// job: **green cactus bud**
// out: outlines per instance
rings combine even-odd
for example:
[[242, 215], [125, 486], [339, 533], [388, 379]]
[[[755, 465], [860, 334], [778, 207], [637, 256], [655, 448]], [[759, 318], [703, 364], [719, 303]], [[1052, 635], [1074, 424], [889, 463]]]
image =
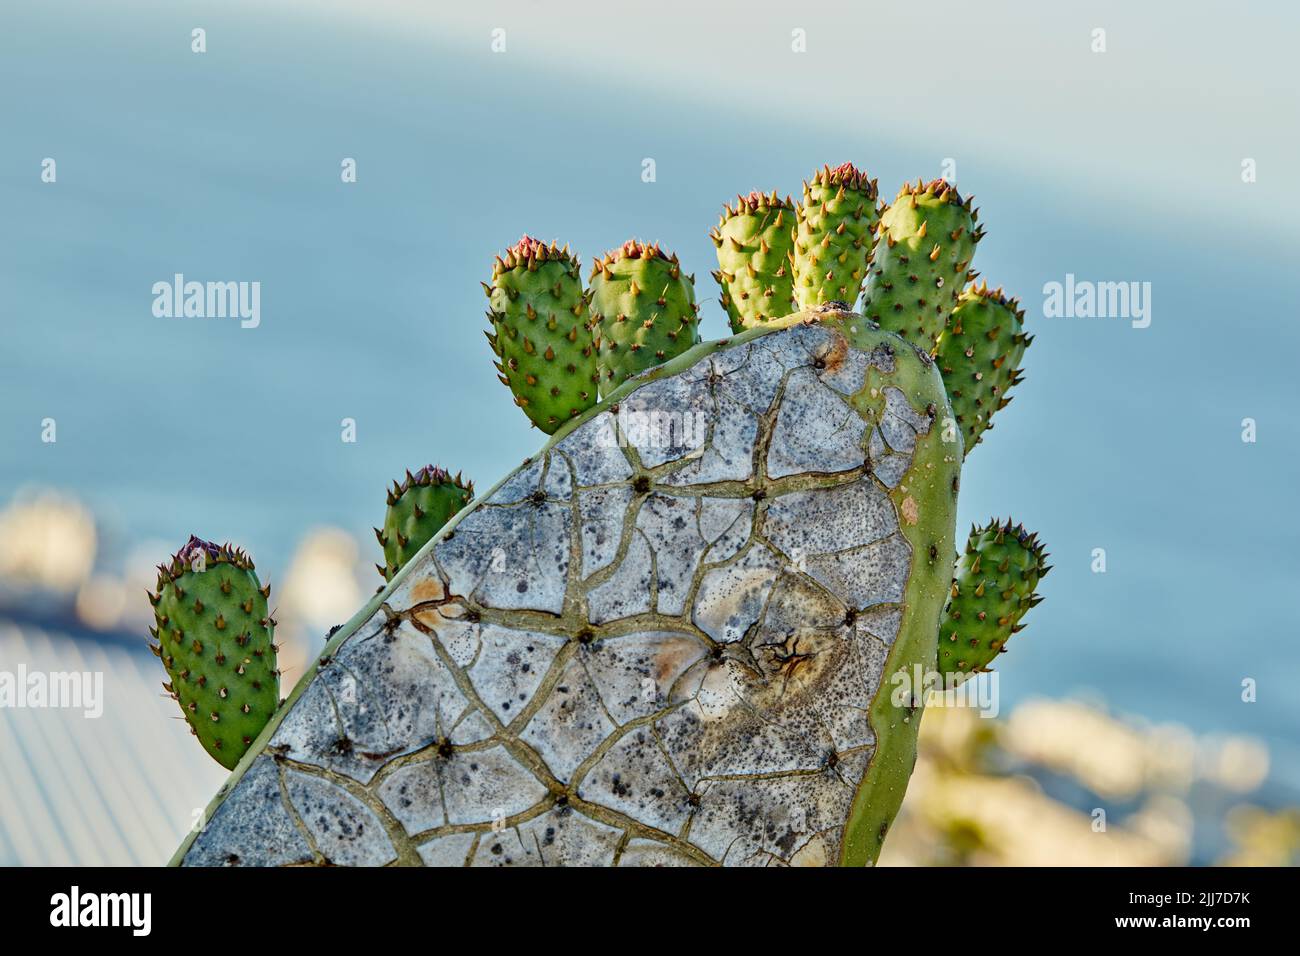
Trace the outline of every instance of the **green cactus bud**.
[[966, 282], [975, 247], [983, 232], [976, 227], [977, 213], [968, 197], [964, 201], [955, 188], [940, 179], [929, 183], [905, 184], [892, 204], [883, 213], [877, 228], [876, 244], [866, 282], [863, 314], [927, 351], [932, 351]]
[[243, 551], [192, 537], [165, 566], [160, 564], [156, 594], [150, 594], [157, 624], [150, 634], [159, 641], [150, 648], [162, 660], [169, 678], [163, 688], [180, 706], [185, 719], [208, 754], [229, 770], [233, 768], [279, 706], [279, 679], [273, 635], [274, 621], [268, 613], [269, 586], [261, 587], [251, 559]]
[[385, 564], [375, 568], [388, 581], [457, 513], [473, 499], [473, 482], [464, 483], [459, 473], [454, 477], [439, 467], [428, 465], [412, 473], [408, 471], [401, 483], [395, 482], [387, 497], [387, 508], [383, 530], [373, 529], [384, 553]]
[[597, 360], [587, 316], [587, 297], [582, 288], [578, 261], [567, 249], [525, 236], [494, 263], [491, 285], [483, 283], [490, 302], [488, 317], [494, 329], [486, 335], [496, 356], [499, 379], [512, 390], [516, 403], [537, 427], [551, 435], [566, 421], [593, 406], [597, 399]]
[[1020, 525], [994, 519], [984, 528], [973, 527], [964, 553], [958, 558], [950, 595], [941, 623], [938, 644], [938, 669], [945, 675], [965, 675], [990, 669], [988, 665], [1005, 649], [1008, 639], [1024, 627], [1019, 622], [1027, 611], [1042, 600], [1035, 590], [1039, 581], [1051, 568], [1044, 563], [1047, 555], [1035, 534], [1030, 534]]
[[713, 275], [723, 291], [720, 302], [727, 311], [733, 333], [791, 314], [793, 307], [793, 273], [791, 265], [795, 226], [794, 208], [789, 198], [780, 200], [774, 190], [769, 196], [756, 192], [737, 197], [736, 206], [726, 205], [718, 226], [709, 234], [717, 248], [719, 268]]
[[808, 309], [832, 301], [839, 301], [852, 308], [861, 293], [879, 219], [877, 183], [848, 162], [833, 170], [826, 166], [816, 172], [811, 182], [804, 182], [802, 200], [797, 210], [797, 227], [793, 262], [795, 299], [799, 309]]
[[937, 359], [950, 399], [956, 421], [962, 429], [966, 456], [981, 439], [982, 433], [992, 427], [992, 415], [1009, 403], [1008, 390], [1022, 380], [1020, 364], [1026, 349], [1033, 340], [1023, 332], [1024, 312], [1017, 299], [1005, 297], [1000, 288], [991, 292], [985, 283], [978, 287], [972, 285], [962, 293], [949, 321], [949, 326], [939, 337]]
[[596, 343], [602, 394], [607, 394], [632, 375], [676, 357], [700, 341], [693, 277], [683, 274], [677, 255], [666, 256], [656, 243], [648, 246], [632, 240], [595, 261], [589, 281], [591, 326]]

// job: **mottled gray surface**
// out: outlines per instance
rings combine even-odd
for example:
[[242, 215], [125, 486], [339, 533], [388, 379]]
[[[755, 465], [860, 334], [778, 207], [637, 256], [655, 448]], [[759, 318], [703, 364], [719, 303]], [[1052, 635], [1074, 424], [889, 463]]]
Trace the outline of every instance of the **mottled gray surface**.
[[374, 617], [343, 643], [289, 710], [270, 742], [189, 849], [185, 863], [508, 865], [825, 864], [837, 860], [843, 822], [876, 740], [867, 715], [897, 631], [911, 553], [887, 490], [900, 482], [931, 419], [886, 384], [879, 421], [865, 421], [846, 399], [893, 372], [889, 355], [858, 353], [825, 326], [804, 325], [710, 355], [682, 373], [646, 384], [518, 471], [418, 562]]

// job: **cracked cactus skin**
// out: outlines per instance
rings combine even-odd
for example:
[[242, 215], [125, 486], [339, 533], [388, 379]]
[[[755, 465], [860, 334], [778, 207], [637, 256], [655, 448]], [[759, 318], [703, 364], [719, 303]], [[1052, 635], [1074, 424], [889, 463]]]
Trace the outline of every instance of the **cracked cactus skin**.
[[710, 234], [716, 248], [719, 267], [712, 275], [722, 289], [721, 304], [727, 312], [734, 333], [789, 315], [792, 310], [794, 295], [792, 259], [794, 242], [795, 210], [789, 198], [779, 199], [774, 190], [770, 195], [754, 192], [737, 198], [735, 206], [726, 205], [718, 225]]
[[488, 316], [494, 330], [486, 335], [497, 359], [496, 366], [500, 380], [511, 390], [516, 403], [537, 427], [549, 434], [597, 402], [597, 358], [587, 318], [587, 296], [582, 287], [578, 260], [564, 248], [525, 236], [494, 262], [491, 284], [482, 284], [491, 304]]
[[964, 551], [958, 559], [939, 641], [939, 667], [942, 674], [961, 677], [987, 670], [994, 659], [1005, 650], [1008, 639], [1025, 627], [1020, 622], [1026, 612], [1041, 601], [1035, 587], [1051, 568], [1044, 563], [1047, 555], [1036, 535], [1028, 533], [1022, 525], [993, 519], [984, 527], [973, 527]]
[[591, 326], [596, 342], [602, 393], [607, 394], [629, 377], [677, 356], [699, 343], [699, 324], [693, 277], [684, 274], [677, 256], [664, 253], [657, 244], [645, 245], [633, 239], [595, 261], [589, 281]]
[[1021, 364], [1025, 351], [1034, 338], [1024, 333], [1024, 312], [1017, 299], [1006, 297], [1000, 288], [991, 291], [985, 283], [977, 287], [973, 285], [963, 292], [949, 320], [949, 327], [940, 335], [936, 356], [951, 402], [955, 418], [963, 433], [965, 450], [968, 455], [992, 424], [992, 416], [1011, 402], [1007, 391], [1022, 380]]
[[473, 482], [465, 483], [461, 475], [452, 476], [448, 472], [432, 464], [419, 469], [414, 475], [408, 471], [402, 483], [396, 482], [387, 495], [387, 507], [383, 530], [373, 529], [384, 554], [385, 564], [375, 566], [385, 580], [389, 580], [458, 512], [473, 499]]
[[815, 173], [811, 181], [804, 183], [802, 200], [797, 209], [797, 229], [793, 259], [794, 290], [797, 306], [805, 310], [834, 300], [851, 306], [857, 302], [865, 279], [879, 217], [877, 182], [847, 162], [832, 170], [827, 166]]
[[156, 614], [150, 649], [161, 659], [170, 679], [162, 687], [179, 705], [186, 721], [208, 754], [225, 768], [233, 769], [277, 709], [279, 702], [279, 674], [267, 601], [271, 587], [260, 585], [252, 560], [243, 552], [228, 545], [219, 546], [192, 536], [184, 547], [165, 565], [160, 565], [156, 592], [149, 595]]
[[884, 211], [877, 228], [878, 233], [864, 293], [863, 313], [890, 331], [894, 331], [921, 348], [932, 351], [967, 280], [973, 253], [982, 234], [976, 227], [977, 213], [970, 198], [963, 200], [956, 188], [939, 179], [929, 183], [905, 184], [892, 204]]
[[[822, 865], [871, 863], [905, 790], [915, 753], [919, 701], [894, 701], [895, 675], [933, 664], [941, 612], [951, 579], [959, 459], [937, 425], [949, 412], [939, 372], [929, 357], [856, 315], [824, 308], [699, 346], [626, 382], [471, 505], [330, 642], [206, 815], [207, 823], [177, 853], [181, 863], [431, 865]], [[706, 418], [698, 427], [628, 428], [619, 442], [612, 433], [663, 408], [699, 408]]]

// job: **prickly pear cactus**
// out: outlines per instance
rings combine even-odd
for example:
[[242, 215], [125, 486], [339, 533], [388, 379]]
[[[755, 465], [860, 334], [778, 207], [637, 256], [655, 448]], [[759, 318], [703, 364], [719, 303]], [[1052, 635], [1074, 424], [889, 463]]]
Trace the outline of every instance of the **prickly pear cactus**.
[[402, 483], [395, 482], [387, 497], [387, 507], [383, 529], [373, 529], [383, 550], [385, 563], [376, 567], [385, 580], [389, 580], [473, 497], [473, 482], [465, 483], [461, 475], [452, 476], [448, 472], [431, 464], [420, 469], [413, 475], [408, 471]]
[[1020, 364], [1032, 338], [1023, 332], [1024, 313], [1017, 300], [1005, 296], [1001, 289], [991, 291], [985, 282], [977, 287], [973, 285], [962, 293], [945, 329], [940, 335], [936, 356], [951, 402], [955, 418], [963, 431], [965, 451], [968, 455], [992, 424], [993, 414], [1011, 402], [1007, 391], [1022, 380]]
[[149, 594], [155, 613], [151, 649], [162, 661], [170, 678], [162, 687], [180, 706], [184, 718], [206, 751], [224, 767], [233, 769], [279, 705], [279, 674], [267, 602], [270, 586], [261, 587], [252, 561], [244, 552], [193, 537], [167, 564], [160, 565], [156, 593]]
[[1047, 555], [1036, 535], [1028, 533], [1022, 525], [992, 519], [985, 527], [972, 529], [965, 549], [958, 561], [939, 641], [939, 663], [941, 672], [961, 676], [988, 669], [989, 664], [1005, 650], [1008, 639], [1024, 627], [1019, 622], [1026, 612], [1041, 600], [1035, 590], [1039, 581], [1051, 568], [1044, 563]]
[[591, 321], [596, 342], [602, 394], [608, 394], [628, 377], [680, 355], [699, 342], [698, 306], [695, 301], [693, 276], [684, 274], [676, 254], [665, 254], [657, 244], [645, 245], [633, 239], [595, 261], [589, 281]]
[[794, 292], [792, 263], [795, 210], [788, 197], [782, 200], [774, 190], [769, 196], [753, 191], [747, 196], [738, 196], [734, 208], [727, 204], [717, 226], [710, 234], [717, 250], [719, 269], [712, 274], [722, 289], [720, 303], [727, 312], [733, 333], [791, 314]]
[[799, 308], [806, 309], [834, 301], [855, 305], [861, 292], [873, 246], [874, 233], [879, 219], [877, 183], [851, 164], [847, 163], [832, 170], [827, 165], [816, 172], [811, 181], [804, 183], [802, 199], [797, 209], [797, 229], [793, 261], [795, 298]]
[[[1028, 341], [1016, 302], [982, 286], [960, 295], [979, 236], [971, 203], [942, 181], [905, 187], [875, 225], [876, 183], [847, 165], [815, 176], [798, 211], [774, 194], [743, 196], [712, 233], [733, 339], [697, 345], [694, 289], [675, 258], [633, 242], [598, 261], [586, 292], [569, 251], [526, 238], [498, 261], [487, 290], [499, 373], [531, 420], [555, 437], [479, 502], [428, 468], [393, 490], [384, 531], [386, 588], [336, 636], [240, 762], [200, 831], [176, 855], [185, 864], [790, 865], [873, 863], [907, 787], [926, 690], [935, 675], [955, 683], [988, 667], [1035, 603], [1046, 556], [1036, 537], [1010, 521], [974, 530], [953, 571], [953, 523], [962, 461], [1006, 403]], [[845, 311], [866, 274], [863, 315]], [[185, 613], [172, 594], [159, 627]], [[789, 316], [797, 278], [800, 301], [820, 304]], [[159, 651], [170, 671], [180, 659], [164, 639]]]
[[960, 454], [938, 425], [950, 411], [933, 360], [858, 315], [824, 310], [778, 321], [719, 343], [706, 343], [626, 384], [445, 527], [328, 646], [176, 859], [184, 864], [739, 865], [865, 863], [874, 860], [912, 771], [921, 700], [895, 700], [893, 674], [933, 667], [941, 612], [949, 592]]
[[939, 179], [928, 183], [905, 184], [880, 219], [875, 249], [865, 288], [863, 313], [886, 329], [898, 333], [918, 347], [932, 350], [966, 282], [975, 248], [982, 234], [975, 226], [977, 215], [969, 198], [963, 200], [956, 188]]
[[494, 263], [491, 285], [482, 284], [491, 304], [488, 316], [494, 330], [486, 334], [496, 357], [499, 380], [510, 388], [516, 403], [537, 427], [549, 434], [597, 402], [597, 360], [587, 315], [587, 297], [582, 287], [577, 259], [565, 249], [525, 236]]

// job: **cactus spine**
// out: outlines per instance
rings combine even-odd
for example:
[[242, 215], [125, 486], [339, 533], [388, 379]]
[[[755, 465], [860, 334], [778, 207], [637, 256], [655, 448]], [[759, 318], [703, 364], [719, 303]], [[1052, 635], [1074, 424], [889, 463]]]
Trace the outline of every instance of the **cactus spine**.
[[727, 204], [717, 226], [710, 234], [717, 249], [719, 269], [712, 274], [722, 290], [720, 302], [727, 311], [733, 333], [784, 316], [792, 311], [794, 290], [792, 265], [795, 212], [789, 197], [781, 201], [774, 190], [769, 196], [753, 191], [747, 196], [738, 196], [735, 207]]
[[964, 553], [958, 557], [949, 601], [942, 620], [938, 644], [939, 670], [946, 675], [965, 675], [989, 669], [989, 664], [1004, 650], [1010, 637], [1024, 628], [1020, 621], [1027, 611], [1042, 600], [1035, 590], [1039, 581], [1051, 568], [1044, 563], [1047, 555], [1035, 534], [1029, 534], [1022, 525], [993, 519], [983, 528], [972, 528]]
[[977, 287], [972, 285], [962, 293], [949, 321], [949, 326], [939, 337], [937, 360], [948, 392], [955, 417], [963, 432], [965, 453], [969, 454], [986, 430], [992, 427], [992, 415], [1011, 401], [1006, 392], [1022, 380], [1020, 364], [1026, 349], [1033, 340], [1023, 332], [1024, 312], [1016, 299], [1006, 297], [1000, 288], [991, 292], [985, 283]]
[[582, 288], [578, 261], [567, 249], [525, 236], [494, 263], [491, 285], [482, 284], [491, 304], [488, 316], [494, 330], [486, 334], [497, 359], [498, 378], [513, 392], [515, 402], [538, 428], [551, 435], [561, 424], [591, 407], [597, 400], [597, 365], [593, 338], [587, 322], [587, 297]]
[[879, 220], [877, 183], [848, 162], [833, 170], [826, 166], [816, 172], [811, 181], [803, 183], [803, 198], [797, 210], [797, 227], [793, 260], [794, 291], [798, 308], [802, 310], [837, 300], [852, 309], [861, 292], [872, 249], [875, 229]]
[[630, 376], [675, 357], [699, 342], [698, 313], [694, 290], [694, 278], [684, 274], [677, 256], [665, 254], [657, 244], [644, 245], [632, 239], [594, 262], [589, 282], [591, 328], [595, 339], [602, 395], [609, 393]]
[[389, 580], [458, 512], [473, 499], [473, 482], [464, 483], [460, 473], [453, 477], [448, 472], [431, 464], [420, 469], [413, 475], [409, 470], [400, 484], [396, 481], [387, 495], [387, 508], [383, 530], [373, 529], [383, 550], [385, 563], [376, 567], [385, 580]]
[[964, 201], [955, 188], [940, 179], [929, 183], [905, 184], [892, 204], [883, 213], [878, 225], [875, 251], [866, 283], [863, 314], [927, 351], [932, 351], [968, 278], [969, 265], [982, 232], [975, 227], [977, 216], [969, 198]]
[[149, 596], [155, 612], [151, 651], [162, 660], [169, 678], [162, 687], [180, 706], [185, 719], [208, 754], [228, 769], [233, 769], [279, 705], [279, 678], [273, 634], [274, 621], [268, 612], [269, 585], [261, 587], [251, 559], [243, 551], [192, 537], [168, 564], [160, 565], [156, 592]]

